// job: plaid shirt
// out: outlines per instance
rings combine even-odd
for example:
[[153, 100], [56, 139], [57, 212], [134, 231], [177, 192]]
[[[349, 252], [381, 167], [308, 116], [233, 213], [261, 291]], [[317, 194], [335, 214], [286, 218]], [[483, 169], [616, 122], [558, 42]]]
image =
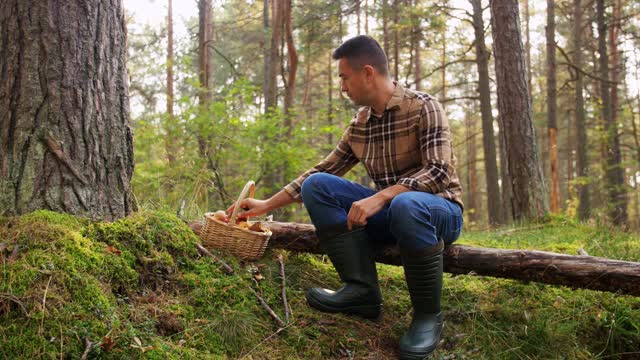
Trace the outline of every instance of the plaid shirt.
[[370, 107], [362, 107], [353, 118], [335, 149], [321, 162], [284, 187], [285, 190], [299, 202], [302, 183], [311, 173], [322, 172], [342, 176], [361, 161], [378, 191], [396, 184], [404, 185], [411, 190], [432, 193], [455, 202], [464, 207], [461, 199], [462, 188], [455, 170], [456, 159], [453, 151], [450, 130], [446, 115], [439, 102], [429, 95], [403, 88], [400, 84], [396, 84], [396, 88], [381, 117], [373, 115]]

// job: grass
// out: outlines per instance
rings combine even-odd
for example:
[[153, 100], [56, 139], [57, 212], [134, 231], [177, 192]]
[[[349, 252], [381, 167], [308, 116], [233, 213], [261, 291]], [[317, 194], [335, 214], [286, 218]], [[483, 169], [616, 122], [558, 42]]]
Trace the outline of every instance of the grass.
[[[79, 358], [85, 350], [85, 337], [93, 343], [88, 358], [121, 359], [236, 359], [393, 359], [398, 341], [410, 320], [410, 304], [401, 267], [377, 265], [384, 301], [383, 317], [376, 321], [314, 311], [305, 304], [304, 289], [313, 286], [339, 287], [339, 281], [331, 264], [320, 256], [269, 250], [258, 263], [240, 263], [232, 257], [220, 254], [237, 272], [226, 276], [210, 258], [199, 256], [194, 247], [198, 239], [182, 221], [172, 215], [159, 212], [140, 212], [114, 223], [99, 223], [47, 211], [38, 211], [15, 219], [0, 219], [0, 241], [8, 248], [0, 253], [0, 359]], [[453, 276], [445, 274], [443, 302], [446, 324], [444, 338], [433, 358], [450, 359], [640, 359], [640, 298], [479, 276]], [[550, 217], [540, 223], [464, 233], [457, 243], [487, 247], [533, 249], [575, 254], [582, 248], [592, 255], [640, 262], [640, 236], [604, 227], [589, 226], [560, 217]], [[287, 295], [292, 312], [291, 320], [281, 332], [256, 300], [249, 287], [256, 289], [283, 320], [278, 254], [286, 259]], [[16, 260], [7, 259], [16, 245], [19, 249]], [[253, 280], [257, 271], [263, 279]]]

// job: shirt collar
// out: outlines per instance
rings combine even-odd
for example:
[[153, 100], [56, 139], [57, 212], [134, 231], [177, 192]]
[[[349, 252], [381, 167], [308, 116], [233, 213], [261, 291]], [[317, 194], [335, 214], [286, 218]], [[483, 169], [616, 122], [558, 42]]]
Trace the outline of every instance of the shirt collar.
[[[404, 98], [405, 93], [405, 89], [398, 82], [394, 81], [395, 87], [391, 97], [385, 106], [385, 110], [393, 110], [399, 108]], [[359, 122], [363, 124], [367, 122], [372, 115], [372, 110], [371, 106], [367, 106], [363, 108], [358, 117]]]

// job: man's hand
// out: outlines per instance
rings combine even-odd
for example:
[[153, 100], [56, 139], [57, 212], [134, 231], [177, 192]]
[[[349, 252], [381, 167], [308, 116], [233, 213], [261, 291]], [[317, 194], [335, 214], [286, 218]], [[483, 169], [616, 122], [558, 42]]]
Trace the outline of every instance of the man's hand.
[[[237, 219], [245, 219], [249, 217], [253, 217], [261, 215], [266, 213], [271, 210], [267, 200], [261, 200], [250, 198], [248, 198], [241, 201], [240, 206], [243, 211], [239, 211], [237, 215]], [[227, 213], [229, 218], [234, 210], [235, 204], [227, 208]]]
[[352, 203], [352, 205], [347, 216], [347, 225], [350, 232], [353, 226], [362, 226], [366, 225], [368, 219], [383, 209], [387, 202], [378, 192], [377, 194], [361, 200]]

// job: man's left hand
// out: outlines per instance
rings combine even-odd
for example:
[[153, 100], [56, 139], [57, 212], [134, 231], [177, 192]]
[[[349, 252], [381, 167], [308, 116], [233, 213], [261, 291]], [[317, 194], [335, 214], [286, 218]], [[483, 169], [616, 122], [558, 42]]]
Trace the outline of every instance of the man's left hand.
[[347, 225], [350, 232], [353, 226], [365, 226], [368, 218], [376, 214], [386, 206], [386, 201], [378, 194], [369, 197], [352, 203], [352, 205], [347, 216]]

